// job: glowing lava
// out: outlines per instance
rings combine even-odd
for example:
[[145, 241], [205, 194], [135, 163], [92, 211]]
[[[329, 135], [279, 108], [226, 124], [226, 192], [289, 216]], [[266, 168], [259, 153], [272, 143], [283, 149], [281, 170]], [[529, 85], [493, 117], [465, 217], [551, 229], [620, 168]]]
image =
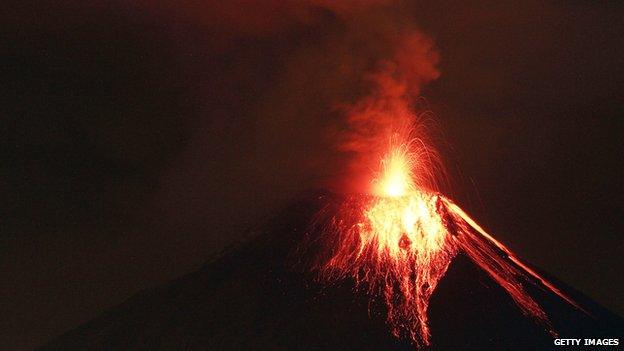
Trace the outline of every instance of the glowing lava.
[[418, 150], [413, 150], [413, 142], [397, 143], [393, 142], [388, 153], [381, 161], [380, 174], [373, 182], [372, 195], [356, 195], [349, 197], [332, 213], [321, 214], [318, 223], [322, 224], [322, 232], [327, 235], [329, 244], [320, 264], [321, 277], [331, 280], [353, 278], [358, 286], [364, 286], [370, 294], [383, 296], [388, 312], [387, 321], [396, 337], [408, 336], [417, 347], [430, 344], [430, 333], [427, 321], [427, 311], [430, 299], [437, 285], [457, 253], [462, 252], [483, 269], [506, 290], [525, 315], [532, 317], [554, 335], [553, 330], [544, 311], [525, 290], [523, 284], [533, 283], [551, 291], [578, 308], [575, 303], [515, 257], [509, 250], [487, 233], [461, 209], [450, 200], [439, 194], [428, 190], [417, 181], [429, 175], [415, 174], [419, 167]]
[[376, 192], [379, 196], [392, 197], [397, 197], [406, 195], [406, 193], [411, 192], [415, 189], [415, 185], [413, 181], [412, 166], [415, 160], [411, 160], [409, 151], [406, 146], [400, 145], [390, 151], [389, 155], [381, 161], [382, 177], [378, 182]]

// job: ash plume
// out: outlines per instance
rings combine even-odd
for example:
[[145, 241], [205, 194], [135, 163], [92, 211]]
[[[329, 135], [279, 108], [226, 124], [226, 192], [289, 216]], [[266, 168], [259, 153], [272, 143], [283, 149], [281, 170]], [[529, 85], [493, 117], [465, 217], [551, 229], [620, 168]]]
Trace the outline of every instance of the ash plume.
[[[409, 5], [402, 1], [314, 1], [161, 2], [157, 4], [142, 3], [149, 10], [164, 16], [186, 18], [186, 22], [173, 21], [172, 29], [184, 47], [199, 46], [190, 53], [205, 59], [186, 62], [189, 74], [207, 69], [215, 80], [207, 83], [204, 94], [198, 93], [195, 98], [203, 101], [206, 120], [215, 119], [215, 128], [232, 128], [229, 135], [240, 139], [234, 147], [224, 148], [222, 159], [240, 158], [235, 165], [233, 184], [249, 184], [249, 190], [263, 188], [279, 189], [259, 196], [267, 198], [280, 194], [291, 194], [311, 186], [322, 186], [341, 191], [365, 191], [359, 178], [368, 176], [377, 165], [369, 161], [378, 158], [389, 134], [398, 128], [407, 129], [414, 125], [413, 102], [421, 93], [423, 86], [440, 75], [437, 66], [439, 55], [431, 38], [419, 30]], [[219, 144], [221, 135], [198, 135], [197, 144], [188, 150], [192, 153], [206, 143]], [[206, 33], [201, 39], [190, 35], [197, 27]], [[237, 49], [241, 42], [249, 43], [249, 51]], [[229, 96], [237, 91], [243, 91], [244, 98]], [[253, 131], [244, 131], [244, 126], [254, 126]]]

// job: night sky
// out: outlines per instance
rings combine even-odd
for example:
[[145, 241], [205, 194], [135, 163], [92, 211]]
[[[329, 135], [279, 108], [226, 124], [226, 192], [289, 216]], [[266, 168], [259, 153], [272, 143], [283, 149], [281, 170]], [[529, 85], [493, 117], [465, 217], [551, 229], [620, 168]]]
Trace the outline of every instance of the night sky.
[[622, 140], [624, 135], [621, 94], [623, 71], [623, 9], [614, 2], [570, 1], [524, 1], [522, 5], [485, 1], [441, 1], [389, 4], [371, 16], [366, 8], [391, 1], [232, 1], [161, 1], [95, 1], [86, 6], [82, 1], [17, 3], [2, 13], [0, 86], [0, 280], [4, 283], [0, 293], [0, 344], [10, 349], [30, 349], [91, 318], [142, 289], [163, 283], [193, 270], [229, 244], [242, 239], [245, 228], [260, 224], [285, 203], [339, 176], [343, 158], [328, 143], [329, 130], [342, 118], [329, 103], [356, 98], [362, 89], [359, 78], [388, 48], [376, 31], [392, 38], [397, 20], [407, 22], [432, 39], [439, 54], [439, 77], [419, 90], [435, 121], [436, 141], [450, 179], [443, 189], [516, 254], [624, 316], [624, 240], [622, 236]]

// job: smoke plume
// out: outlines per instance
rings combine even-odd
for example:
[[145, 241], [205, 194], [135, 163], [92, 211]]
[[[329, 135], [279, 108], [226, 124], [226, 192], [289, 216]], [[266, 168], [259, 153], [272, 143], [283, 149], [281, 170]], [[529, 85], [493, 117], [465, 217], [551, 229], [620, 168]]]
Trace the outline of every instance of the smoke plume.
[[[204, 198], [216, 196], [229, 200], [217, 212], [229, 212], [241, 216], [240, 203], [247, 202], [250, 195], [267, 209], [303, 190], [313, 187], [324, 187], [343, 192], [368, 192], [370, 179], [392, 130], [413, 131], [416, 120], [413, 107], [424, 85], [438, 77], [437, 65], [439, 57], [432, 39], [418, 29], [413, 16], [414, 10], [402, 1], [312, 1], [305, 1], [161, 2], [157, 4], [143, 3], [144, 10], [172, 19], [170, 30], [176, 40], [174, 46], [185, 78], [195, 89], [188, 95], [199, 107], [199, 117], [190, 122], [195, 133], [174, 167], [175, 172], [165, 174], [166, 183], [173, 185], [164, 190], [165, 205], [185, 216], [210, 205], [196, 199], [206, 188], [211, 193]], [[427, 147], [422, 149], [429, 159], [436, 160], [432, 151]], [[188, 184], [200, 184], [205, 189], [188, 189]], [[229, 218], [222, 214], [213, 218]]]

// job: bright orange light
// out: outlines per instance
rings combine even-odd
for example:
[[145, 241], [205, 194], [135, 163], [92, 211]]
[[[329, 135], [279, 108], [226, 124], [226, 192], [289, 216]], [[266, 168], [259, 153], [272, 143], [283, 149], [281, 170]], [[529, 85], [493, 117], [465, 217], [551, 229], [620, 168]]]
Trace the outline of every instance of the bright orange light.
[[400, 197], [379, 198], [364, 212], [366, 220], [360, 231], [360, 251], [373, 246], [376, 250], [376, 259], [384, 259], [384, 255], [392, 261], [401, 260], [409, 256], [417, 257], [421, 262], [429, 259], [430, 255], [424, 256], [422, 255], [435, 253], [443, 247], [447, 232], [440, 217], [435, 211], [437, 196], [414, 192], [408, 195]]
[[396, 197], [405, 195], [409, 192], [413, 191], [415, 187], [412, 174], [413, 162], [406, 146], [402, 145], [393, 149], [381, 162], [382, 174], [376, 185], [375, 193], [380, 196]]
[[389, 155], [381, 161], [382, 168], [381, 181], [377, 182], [377, 191], [379, 195], [376, 201], [364, 211], [367, 224], [361, 232], [361, 247], [375, 245], [379, 255], [388, 254], [393, 259], [398, 259], [406, 255], [437, 251], [442, 246], [446, 232], [440, 217], [436, 212], [436, 196], [417, 189], [412, 179], [411, 166], [413, 162], [406, 146], [402, 145], [390, 151]]

